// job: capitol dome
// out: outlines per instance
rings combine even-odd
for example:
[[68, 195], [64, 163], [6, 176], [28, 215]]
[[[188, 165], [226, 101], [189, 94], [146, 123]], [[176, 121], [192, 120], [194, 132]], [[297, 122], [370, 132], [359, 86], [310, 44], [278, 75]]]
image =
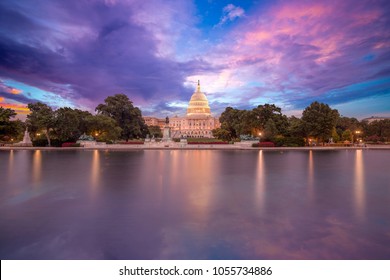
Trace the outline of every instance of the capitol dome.
[[205, 94], [200, 90], [200, 82], [198, 81], [197, 89], [193, 94], [191, 97], [187, 110], [187, 115], [188, 117], [192, 117], [197, 116], [195, 117], [200, 117], [205, 116], [203, 117], [211, 116], [211, 113], [207, 98]]

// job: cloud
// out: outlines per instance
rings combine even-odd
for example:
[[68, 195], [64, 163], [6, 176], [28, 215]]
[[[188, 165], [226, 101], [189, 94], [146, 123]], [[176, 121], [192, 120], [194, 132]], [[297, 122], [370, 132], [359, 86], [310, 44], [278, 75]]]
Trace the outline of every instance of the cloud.
[[[275, 1], [245, 10], [232, 4], [225, 6], [219, 25], [224, 25], [224, 30], [201, 30], [200, 17], [194, 13], [198, 10], [191, 1], [136, 0], [50, 1], [37, 0], [34, 4], [26, 0], [20, 0], [17, 5], [14, 1], [1, 1], [0, 6], [0, 78], [4, 81], [16, 81], [45, 92], [41, 94], [21, 87], [22, 93], [11, 95], [10, 89], [1, 91], [10, 94], [2, 96], [15, 101], [40, 100], [54, 106], [65, 104], [92, 110], [109, 95], [124, 93], [139, 107], [149, 109], [150, 115], [160, 109], [175, 114], [178, 110], [171, 101], [188, 102], [194, 87], [193, 81], [200, 80], [211, 104], [216, 104], [218, 112], [223, 103], [245, 108], [268, 102], [292, 110], [301, 110], [315, 99], [335, 105], [388, 94], [390, 47], [388, 32], [390, 25], [388, 14], [390, 2], [379, 0], [357, 2], [350, 0], [329, 3], [292, 0], [288, 1]], [[217, 38], [208, 39], [206, 34], [218, 34]], [[242, 19], [234, 25], [226, 24], [238, 18]]]
[[390, 5], [385, 1], [346, 1], [329, 4], [321, 2], [284, 1], [273, 4], [266, 9], [246, 15], [247, 20], [243, 21], [231, 32], [226, 35], [225, 39], [210, 52], [208, 62], [225, 67], [220, 73], [228, 71], [231, 75], [227, 79], [241, 81], [243, 85], [239, 87], [227, 89], [233, 92], [230, 97], [241, 96], [254, 90], [253, 82], [261, 83], [263, 89], [257, 97], [278, 103], [291, 109], [302, 109], [315, 100], [325, 101], [331, 104], [339, 104], [372, 96], [386, 95], [389, 91], [389, 84], [382, 79], [389, 78], [390, 45], [387, 31], [390, 27], [390, 22], [386, 11], [390, 11]]
[[232, 4], [227, 4], [223, 9], [223, 15], [220, 20], [217, 26], [220, 26], [224, 24], [229, 21], [233, 21], [237, 18], [243, 17], [245, 13], [243, 8], [236, 6]]
[[[110, 94], [125, 93], [137, 104], [144, 105], [164, 100], [179, 99], [189, 96], [188, 89], [182, 86], [186, 76], [197, 71], [207, 71], [207, 63], [196, 59], [179, 62], [169, 55], [168, 49], [174, 49], [175, 41], [182, 31], [175, 31], [171, 36], [169, 30], [175, 30], [176, 25], [184, 26], [189, 20], [185, 15], [186, 5], [179, 1], [166, 5], [161, 1], [153, 1], [149, 4], [144, 1], [89, 1], [85, 2], [73, 1], [61, 1], [39, 2], [33, 5], [30, 1], [21, 1], [19, 6], [10, 1], [0, 4], [0, 12], [3, 24], [0, 28], [0, 77], [21, 82], [56, 94], [62, 98], [78, 106], [94, 107]], [[159, 12], [155, 16], [153, 11], [157, 6]], [[11, 33], [7, 28], [12, 26]], [[50, 104], [52, 100], [46, 100]]]

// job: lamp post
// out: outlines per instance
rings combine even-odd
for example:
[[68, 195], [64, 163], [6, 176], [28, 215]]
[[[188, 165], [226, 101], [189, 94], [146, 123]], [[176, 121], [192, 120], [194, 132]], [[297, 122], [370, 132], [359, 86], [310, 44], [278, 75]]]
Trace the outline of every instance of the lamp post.
[[356, 129], [355, 134], [357, 134], [357, 138], [356, 136], [357, 139], [355, 140], [358, 140], [358, 135], [362, 132], [358, 130], [357, 131]]
[[261, 138], [262, 134], [260, 131], [258, 135], [259, 135], [259, 144], [261, 142]]

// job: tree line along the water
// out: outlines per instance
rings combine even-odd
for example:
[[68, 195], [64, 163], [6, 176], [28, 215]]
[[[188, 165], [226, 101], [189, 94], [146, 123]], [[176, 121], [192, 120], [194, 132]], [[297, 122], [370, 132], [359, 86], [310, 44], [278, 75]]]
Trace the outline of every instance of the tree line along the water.
[[[213, 130], [213, 137], [226, 141], [240, 141], [243, 135], [256, 137], [263, 141], [269, 141], [278, 146], [304, 146], [312, 143], [341, 142], [355, 142], [361, 140], [367, 142], [390, 142], [390, 120], [375, 121], [371, 123], [361, 122], [354, 118], [340, 116], [338, 111], [323, 103], [314, 102], [303, 110], [302, 117], [286, 117], [280, 108], [273, 104], [260, 105], [250, 110], [243, 110], [227, 107], [220, 117], [221, 127]], [[27, 104], [30, 112], [27, 116], [26, 121], [14, 120], [16, 114], [14, 110], [0, 107], [0, 142], [5, 143], [13, 143], [21, 140], [26, 126], [32, 137], [34, 145], [41, 146], [47, 145], [58, 146], [65, 142], [74, 142], [83, 134], [91, 135], [98, 141], [109, 142], [144, 138], [148, 135], [157, 137], [161, 137], [161, 129], [157, 126], [147, 126], [143, 120], [141, 110], [133, 105], [132, 101], [124, 94], [118, 94], [108, 97], [95, 108], [96, 114], [92, 114], [87, 111], [65, 107], [54, 110], [46, 104], [40, 102]]]
[[301, 118], [293, 117], [288, 117], [282, 113], [282, 109], [273, 104], [268, 104], [260, 105], [250, 110], [241, 110], [230, 107], [227, 107], [220, 117], [221, 127], [213, 131], [213, 135], [218, 138], [229, 141], [234, 141], [242, 135], [253, 135], [258, 137], [262, 141], [269, 141], [274, 143], [278, 146], [301, 146], [313, 144], [337, 143], [349, 143], [361, 141], [375, 143], [390, 142], [390, 120], [386, 119], [369, 123], [365, 121], [359, 121], [355, 118], [340, 116], [339, 112], [325, 103], [314, 102], [304, 109]]

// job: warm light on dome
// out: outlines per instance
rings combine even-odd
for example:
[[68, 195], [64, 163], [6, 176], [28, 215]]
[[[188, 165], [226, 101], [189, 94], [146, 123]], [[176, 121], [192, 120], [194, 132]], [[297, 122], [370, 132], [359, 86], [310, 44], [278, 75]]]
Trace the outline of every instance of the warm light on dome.
[[210, 106], [209, 108], [208, 100], [206, 96], [200, 89], [200, 82], [198, 81], [197, 89], [193, 94], [191, 97], [187, 110], [187, 116], [195, 116], [193, 115], [200, 116], [204, 116], [206, 117], [211, 115]]

